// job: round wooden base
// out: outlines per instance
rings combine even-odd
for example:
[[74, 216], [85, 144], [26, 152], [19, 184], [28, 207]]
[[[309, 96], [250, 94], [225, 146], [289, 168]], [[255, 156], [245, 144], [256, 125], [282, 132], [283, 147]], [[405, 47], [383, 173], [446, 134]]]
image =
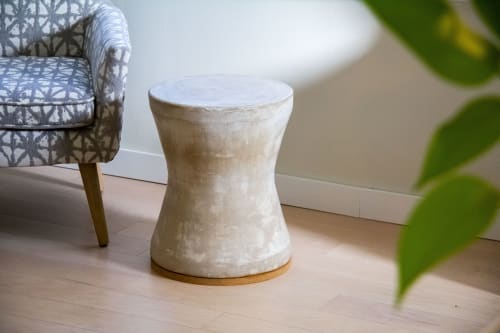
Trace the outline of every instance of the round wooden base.
[[193, 284], [205, 285], [222, 286], [240, 285], [256, 283], [274, 278], [283, 274], [288, 270], [291, 265], [291, 260], [282, 266], [272, 271], [252, 275], [230, 278], [207, 278], [187, 275], [170, 271], [158, 265], [151, 258], [151, 266], [154, 271], [170, 279]]

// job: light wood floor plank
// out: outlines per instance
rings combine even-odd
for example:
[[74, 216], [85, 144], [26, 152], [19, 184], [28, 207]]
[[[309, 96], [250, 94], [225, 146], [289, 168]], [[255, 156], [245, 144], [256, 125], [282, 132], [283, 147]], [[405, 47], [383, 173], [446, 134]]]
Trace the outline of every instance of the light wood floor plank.
[[64, 302], [59, 302], [46, 299], [26, 296], [13, 293], [2, 293], [0, 296], [0, 311], [8, 314], [27, 317], [32, 319], [41, 320], [57, 323], [63, 325], [99, 332], [121, 332], [126, 333], [149, 332], [153, 333], [176, 332], [197, 332], [195, 329], [167, 322], [148, 319], [143, 317], [98, 309], [86, 306], [82, 306]]
[[165, 279], [151, 271], [149, 259], [149, 238], [153, 231], [166, 186], [119, 178], [105, 176], [106, 188], [103, 195], [110, 233], [110, 246], [102, 250], [96, 246], [85, 197], [77, 171], [51, 167], [17, 169], [0, 169], [0, 332], [164, 332], [477, 332], [500, 316], [500, 242], [482, 240], [419, 281], [409, 294], [403, 308], [397, 311], [392, 308], [395, 286], [394, 250], [400, 226], [285, 206], [284, 213], [291, 233], [293, 248], [293, 263], [289, 272], [279, 278], [254, 285], [227, 287], [195, 286]]
[[180, 302], [171, 302], [127, 293], [126, 289], [120, 291], [101, 288], [71, 280], [66, 280], [55, 278], [43, 278], [22, 274], [0, 271], [0, 293], [8, 293], [33, 297], [48, 300], [73, 304], [106, 311], [110, 311], [122, 314], [178, 324], [194, 328], [200, 328], [216, 318], [220, 313], [202, 308], [184, 304]]
[[281, 332], [285, 333], [310, 333], [311, 331], [273, 323], [246, 317], [241, 315], [229, 314], [225, 313], [207, 326], [206, 329], [210, 332], [219, 333], [248, 332], [271, 333], [277, 333]]
[[66, 326], [55, 323], [32, 319], [30, 318], [12, 315], [5, 313], [0, 313], [0, 332], [17, 333], [34, 333], [32, 332], [41, 333], [94, 333], [98, 332], [79, 328]]

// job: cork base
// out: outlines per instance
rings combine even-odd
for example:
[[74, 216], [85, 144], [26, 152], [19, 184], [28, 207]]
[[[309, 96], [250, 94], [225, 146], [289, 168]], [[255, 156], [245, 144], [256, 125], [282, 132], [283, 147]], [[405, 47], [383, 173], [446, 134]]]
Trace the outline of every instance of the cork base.
[[192, 276], [170, 271], [156, 264], [151, 257], [151, 266], [154, 271], [170, 279], [193, 284], [204, 285], [223, 286], [240, 285], [256, 283], [268, 280], [284, 274], [288, 270], [291, 265], [291, 259], [286, 264], [271, 271], [257, 274], [231, 278], [211, 278]]

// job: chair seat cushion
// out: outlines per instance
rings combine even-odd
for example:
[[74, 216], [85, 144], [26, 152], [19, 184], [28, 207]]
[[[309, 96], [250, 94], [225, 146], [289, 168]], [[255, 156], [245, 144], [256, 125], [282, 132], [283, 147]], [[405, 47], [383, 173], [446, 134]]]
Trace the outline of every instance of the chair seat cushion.
[[93, 123], [94, 117], [94, 96], [88, 63], [84, 58], [68, 57], [43, 57], [22, 56], [18, 57], [0, 57], [0, 129], [58, 129], [83, 127]]

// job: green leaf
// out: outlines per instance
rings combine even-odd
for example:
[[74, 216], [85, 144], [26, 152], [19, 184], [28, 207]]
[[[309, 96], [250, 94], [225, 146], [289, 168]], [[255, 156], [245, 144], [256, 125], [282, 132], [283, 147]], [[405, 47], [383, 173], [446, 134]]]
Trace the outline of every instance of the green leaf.
[[435, 133], [430, 143], [424, 162], [421, 174], [416, 187], [420, 187], [432, 179], [458, 167], [462, 165], [466, 162], [476, 157], [494, 145], [500, 139], [500, 97], [494, 96], [489, 96], [476, 99], [466, 105], [450, 120], [442, 125]]
[[477, 85], [486, 81], [499, 70], [499, 52], [494, 45], [468, 28], [445, 0], [396, 1], [372, 0], [364, 0], [376, 15], [404, 42], [433, 70], [444, 78], [463, 85]]
[[407, 221], [407, 225], [402, 231], [400, 238], [398, 253], [399, 275], [399, 285], [397, 299], [398, 304], [407, 290], [417, 277], [437, 263], [465, 246], [486, 230], [493, 220], [499, 204], [500, 194], [494, 187], [478, 178], [461, 174], [441, 183], [424, 197], [416, 207]]
[[496, 35], [500, 38], [500, 1], [496, 0], [474, 0], [474, 5], [476, 9], [479, 13], [483, 19], [483, 20]]

